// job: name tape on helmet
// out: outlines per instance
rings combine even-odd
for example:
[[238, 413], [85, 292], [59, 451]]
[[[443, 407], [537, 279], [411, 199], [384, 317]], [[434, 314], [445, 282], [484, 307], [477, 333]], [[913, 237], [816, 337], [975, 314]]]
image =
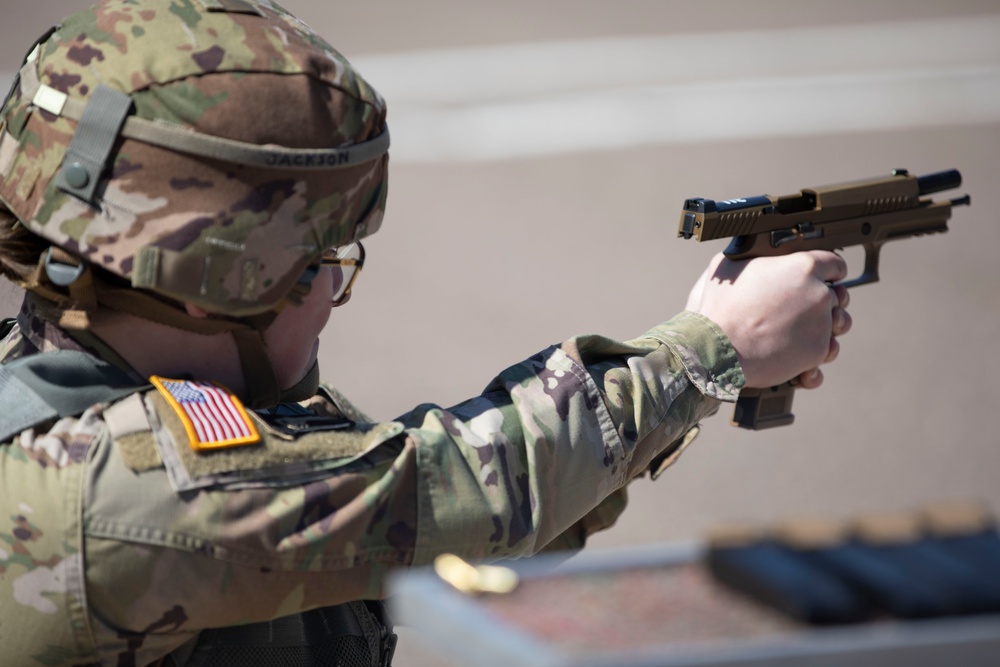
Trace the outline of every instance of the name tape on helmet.
[[258, 145], [204, 134], [175, 125], [133, 117], [128, 118], [121, 132], [122, 136], [184, 153], [241, 165], [277, 169], [323, 170], [351, 167], [379, 158], [387, 152], [390, 144], [388, 127], [384, 128], [380, 135], [367, 141], [347, 146], [327, 149], [295, 149], [273, 145]]

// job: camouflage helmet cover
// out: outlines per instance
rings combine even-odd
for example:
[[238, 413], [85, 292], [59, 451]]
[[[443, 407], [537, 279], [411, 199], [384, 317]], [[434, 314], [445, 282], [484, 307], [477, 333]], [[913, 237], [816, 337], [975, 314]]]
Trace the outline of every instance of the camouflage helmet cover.
[[[224, 314], [243, 316], [268, 310], [283, 300], [303, 271], [327, 247], [342, 245], [375, 232], [381, 224], [387, 188], [388, 136], [384, 102], [341, 55], [292, 15], [268, 0], [105, 0], [67, 19], [30, 54], [0, 115], [0, 197], [26, 227], [62, 248], [141, 287]], [[87, 153], [95, 152], [95, 142], [73, 138], [96, 123], [87, 136], [109, 134], [99, 186], [89, 198], [72, 187], [87, 184]], [[122, 127], [107, 119], [106, 99], [125, 116]], [[196, 148], [185, 147], [190, 136]]]

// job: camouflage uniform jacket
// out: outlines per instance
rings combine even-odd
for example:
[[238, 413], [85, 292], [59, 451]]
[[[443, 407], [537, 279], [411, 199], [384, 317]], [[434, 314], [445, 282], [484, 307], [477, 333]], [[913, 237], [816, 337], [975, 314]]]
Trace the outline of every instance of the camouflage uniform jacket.
[[[426, 563], [444, 551], [477, 561], [532, 554], [546, 547], [580, 547], [587, 534], [610, 525], [622, 508], [624, 485], [669, 453], [674, 458], [697, 422], [736, 397], [744, 381], [734, 350], [719, 328], [693, 313], [683, 313], [634, 340], [621, 343], [599, 336], [578, 336], [502, 371], [480, 395], [448, 409], [424, 404], [388, 423], [372, 423], [327, 388], [301, 407], [288, 407], [292, 416], [253, 415], [263, 438], [258, 444], [207, 454], [192, 453], [170, 408], [156, 389], [142, 390], [112, 404], [97, 403], [81, 414], [29, 428], [0, 446], [0, 665], [148, 665], [195, 638], [200, 629], [247, 623], [356, 599], [379, 597], [386, 572], [395, 567]], [[0, 361], [77, 345], [53, 327], [22, 313], [19, 323], [0, 344]], [[323, 431], [341, 413], [351, 421]]]

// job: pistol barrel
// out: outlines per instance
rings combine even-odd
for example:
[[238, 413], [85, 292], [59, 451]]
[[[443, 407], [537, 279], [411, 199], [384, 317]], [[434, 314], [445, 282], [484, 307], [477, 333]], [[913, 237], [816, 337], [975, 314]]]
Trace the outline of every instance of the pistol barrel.
[[947, 171], [938, 172], [917, 177], [918, 188], [920, 195], [926, 195], [960, 187], [962, 182], [962, 178], [960, 173], [957, 169], [945, 170]]

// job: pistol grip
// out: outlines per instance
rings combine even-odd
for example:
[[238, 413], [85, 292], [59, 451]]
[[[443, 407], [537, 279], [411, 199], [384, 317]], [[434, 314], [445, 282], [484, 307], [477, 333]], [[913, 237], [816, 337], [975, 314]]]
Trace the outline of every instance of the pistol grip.
[[791, 411], [795, 388], [791, 382], [766, 389], [750, 389], [744, 388], [741, 392], [735, 408], [731, 423], [742, 428], [757, 430], [788, 425], [794, 422], [794, 416]]

